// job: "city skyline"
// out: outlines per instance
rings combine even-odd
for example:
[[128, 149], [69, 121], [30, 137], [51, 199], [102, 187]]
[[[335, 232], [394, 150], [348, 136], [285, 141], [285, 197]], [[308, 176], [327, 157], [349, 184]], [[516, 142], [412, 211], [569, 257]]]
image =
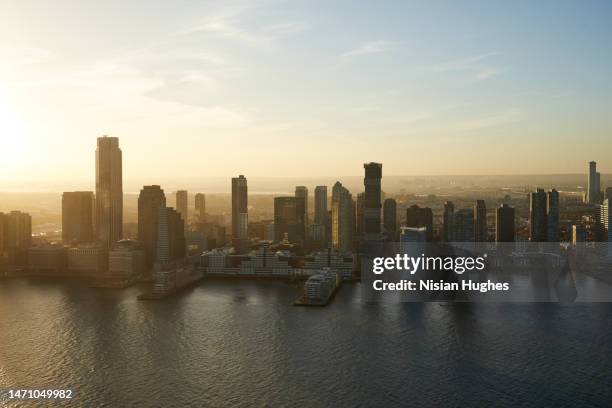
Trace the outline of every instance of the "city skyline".
[[[103, 9], [76, 3], [64, 8], [72, 11], [48, 21], [56, 4], [27, 7], [27, 2], [1, 6], [0, 51], [4, 62], [0, 72], [0, 131], [3, 147], [12, 152], [3, 159], [0, 190], [39, 183], [81, 182], [88, 178], [81, 169], [95, 168], [91, 157], [84, 153], [91, 135], [107, 134], [121, 138], [125, 160], [126, 181], [146, 185], [172, 174], [175, 180], [201, 174], [227, 177], [242, 173], [254, 178], [280, 174], [291, 177], [359, 174], [357, 164], [372, 160], [385, 163], [387, 175], [534, 174], [580, 173], [588, 159], [602, 162], [601, 173], [612, 172], [603, 152], [610, 149], [610, 83], [606, 79], [610, 51], [610, 4], [598, 2], [518, 4], [511, 14], [500, 4], [447, 2], [442, 8], [427, 4], [391, 3], [380, 6], [345, 7], [343, 2], [328, 5], [325, 9], [307, 3], [275, 2], [196, 3], [179, 12], [169, 4], [134, 4], [139, 14], [139, 30], [121, 11], [120, 3], [109, 3]], [[215, 152], [231, 152], [232, 161]], [[113, 30], [106, 30], [107, 21], [114, 21]], [[287, 149], [301, 152], [287, 155]]]

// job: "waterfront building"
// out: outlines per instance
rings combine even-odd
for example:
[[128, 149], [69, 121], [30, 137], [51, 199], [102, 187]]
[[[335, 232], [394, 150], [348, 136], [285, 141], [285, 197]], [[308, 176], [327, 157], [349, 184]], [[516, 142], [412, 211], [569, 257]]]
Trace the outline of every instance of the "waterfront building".
[[129, 280], [144, 275], [148, 268], [146, 258], [146, 250], [141, 242], [130, 240], [122, 240], [117, 242], [109, 253], [108, 268], [108, 277], [115, 279]]
[[60, 276], [66, 272], [67, 255], [65, 246], [46, 244], [44, 245], [30, 247], [27, 251], [27, 269], [30, 274], [48, 276]]
[[107, 246], [97, 243], [89, 243], [87, 244], [82, 244], [67, 249], [67, 270], [70, 275], [86, 276], [91, 277], [104, 277], [108, 270], [108, 256], [109, 252]]
[[94, 230], [94, 223], [95, 201], [94, 193], [90, 191], [79, 191], [75, 192], [64, 192], [62, 195], [62, 243], [69, 245], [75, 245], [85, 243], [90, 243], [95, 241]]
[[152, 267], [156, 259], [158, 235], [158, 231], [159, 209], [166, 206], [166, 198], [163, 189], [158, 185], [143, 186], [138, 197], [138, 241], [141, 242], [145, 252], [145, 258], [148, 269]]
[[96, 203], [95, 208], [96, 212], [95, 221], [96, 236], [99, 241], [109, 248], [117, 241], [122, 238], [123, 218], [122, 161], [122, 153], [119, 147], [119, 141], [117, 137], [111, 137], [105, 136], [97, 139], [96, 160], [96, 192], [95, 199]]
[[158, 234], [156, 256], [156, 262], [160, 264], [166, 264], [184, 258], [186, 252], [185, 243], [185, 233], [184, 222], [180, 214], [170, 207], [160, 207], [158, 211]]

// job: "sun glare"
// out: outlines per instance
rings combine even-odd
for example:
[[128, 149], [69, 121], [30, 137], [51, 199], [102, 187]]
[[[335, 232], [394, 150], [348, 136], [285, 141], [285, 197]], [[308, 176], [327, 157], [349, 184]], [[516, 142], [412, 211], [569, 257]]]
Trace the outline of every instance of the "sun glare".
[[15, 164], [25, 157], [23, 156], [27, 153], [25, 147], [22, 122], [16, 110], [12, 108], [7, 99], [0, 92], [0, 150], [11, 153], [9, 154], [3, 154], [2, 162], [10, 164]]

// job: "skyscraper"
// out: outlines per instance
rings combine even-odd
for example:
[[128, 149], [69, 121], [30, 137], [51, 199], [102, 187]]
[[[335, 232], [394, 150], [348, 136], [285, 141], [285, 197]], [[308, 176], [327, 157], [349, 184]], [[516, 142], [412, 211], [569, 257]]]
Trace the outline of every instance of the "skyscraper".
[[184, 221], [178, 212], [171, 207], [161, 206], [158, 210], [158, 232], [156, 256], [156, 261], [161, 264], [165, 264], [185, 257], [185, 234]]
[[337, 250], [344, 252], [349, 252], [352, 250], [354, 226], [353, 218], [354, 206], [352, 196], [348, 190], [340, 182], [336, 182], [333, 187], [332, 192], [332, 213], [331, 217], [332, 231], [332, 247]]
[[189, 220], [188, 217], [188, 194], [187, 190], [179, 190], [175, 192], [176, 202], [176, 210], [182, 218], [184, 222], [185, 226], [187, 226]]
[[286, 234], [289, 242], [303, 245], [305, 238], [304, 207], [304, 197], [274, 197], [274, 221], [275, 241], [278, 242], [282, 241]]
[[64, 192], [62, 196], [62, 240], [64, 244], [69, 244], [73, 245], [94, 242], [94, 206], [95, 202], [94, 193], [89, 191], [81, 191], [77, 192]]
[[413, 205], [406, 209], [406, 227], [417, 228], [423, 227], [427, 228], [427, 241], [430, 242], [433, 240], [433, 213], [431, 208], [427, 207], [422, 208], [417, 205]]
[[32, 220], [29, 214], [18, 211], [13, 211], [0, 217], [0, 229], [4, 230], [3, 237], [0, 244], [3, 248], [4, 255], [9, 262], [19, 265], [25, 265], [27, 262], [27, 250], [31, 247], [32, 239]]
[[316, 224], [325, 225], [327, 222], [327, 209], [328, 205], [327, 190], [327, 186], [315, 186], [315, 202], [314, 223]]
[[559, 205], [559, 193], [554, 189], [553, 189], [547, 193], [547, 242], [559, 242], [559, 220], [560, 216]]
[[397, 240], [397, 202], [393, 199], [389, 198], [384, 201], [383, 208], [383, 223], [385, 232], [390, 240]]
[[586, 198], [588, 203], [594, 204], [600, 202], [601, 189], [600, 180], [600, 173], [596, 171], [596, 166], [597, 166], [595, 161], [591, 161], [589, 164], [589, 170], [587, 184], [587, 193]]
[[158, 185], [143, 186], [138, 197], [138, 239], [142, 244], [145, 254], [145, 260], [147, 267], [151, 267], [156, 259], [158, 232], [159, 209], [166, 206], [166, 198], [163, 189]]
[[122, 162], [122, 153], [119, 147], [119, 141], [117, 137], [111, 137], [105, 136], [97, 139], [96, 160], [96, 215], [95, 220], [96, 236], [98, 240], [108, 247], [122, 238], [123, 218]]
[[357, 197], [355, 207], [355, 233], [357, 239], [361, 239], [364, 237], [365, 229], [365, 193], [357, 193]]
[[12, 211], [6, 215], [8, 216], [7, 224], [7, 248], [27, 249], [31, 246], [32, 226], [32, 219], [30, 214], [17, 211]]
[[248, 193], [247, 180], [243, 174], [238, 177], [232, 178], [232, 238], [235, 240], [245, 240], [248, 236]]
[[474, 238], [475, 242], [486, 242], [488, 238], [487, 223], [487, 212], [486, 205], [484, 200], [477, 200], [474, 209], [475, 218], [474, 219], [475, 224], [474, 228], [475, 236]]
[[303, 199], [304, 205], [304, 223], [306, 226], [309, 224], [308, 219], [309, 221], [308, 214], [308, 191], [307, 187], [303, 186], [296, 186], [295, 189], [295, 197], [297, 197]]
[[514, 242], [515, 238], [515, 209], [507, 204], [502, 204], [496, 211], [496, 242]]
[[197, 193], [195, 196], [195, 211], [198, 217], [198, 221], [201, 223], [205, 222], [206, 208], [205, 194], [201, 193]]
[[364, 240], [379, 240], [381, 237], [381, 207], [382, 209], [381, 192], [382, 164], [371, 162], [364, 164], [365, 173], [364, 182], [365, 191], [364, 204]]
[[445, 201], [444, 206], [443, 220], [442, 233], [442, 240], [446, 242], [449, 241], [450, 218], [452, 213], [454, 212], [454, 203], [451, 201]]
[[449, 220], [449, 235], [448, 237], [450, 242], [473, 242], [475, 237], [474, 226], [475, 228], [474, 217], [474, 210], [470, 208], [468, 209], [460, 209], [451, 213]]
[[547, 220], [547, 196], [544, 190], [539, 187], [535, 192], [530, 193], [530, 240], [536, 242], [544, 242], [548, 239]]

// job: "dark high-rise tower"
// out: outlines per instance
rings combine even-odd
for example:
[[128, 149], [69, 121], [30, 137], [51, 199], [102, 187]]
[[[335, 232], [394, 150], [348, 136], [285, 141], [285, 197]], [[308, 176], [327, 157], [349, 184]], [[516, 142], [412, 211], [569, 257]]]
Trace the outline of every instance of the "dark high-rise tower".
[[96, 160], [96, 215], [95, 220], [96, 236], [98, 240], [108, 247], [122, 238], [123, 210], [122, 167], [122, 153], [119, 147], [119, 141], [117, 137], [109, 137], [105, 136], [97, 139]]
[[145, 257], [147, 265], [151, 268], [156, 258], [158, 234], [158, 229], [159, 209], [166, 206], [166, 198], [164, 192], [159, 185], [152, 185], [150, 186], [144, 186], [141, 190], [138, 199], [138, 240], [142, 243], [145, 250]]
[[476, 204], [474, 208], [474, 216], [475, 214], [474, 223], [475, 223], [474, 228], [475, 236], [474, 238], [475, 242], [486, 242], [488, 237], [487, 228], [487, 211], [486, 206], [484, 200], [477, 200]]
[[507, 204], [503, 204], [496, 209], [496, 242], [514, 242], [515, 238], [515, 209]]
[[355, 206], [355, 237], [358, 239], [363, 239], [365, 232], [365, 193], [358, 193], [357, 196]]
[[314, 231], [321, 236], [319, 240], [321, 247], [327, 247], [330, 241], [331, 233], [330, 218], [328, 215], [328, 207], [327, 186], [316, 186], [315, 188], [314, 207]]
[[364, 182], [365, 191], [364, 204], [364, 240], [376, 240], [380, 239], [381, 225], [381, 190], [382, 164], [371, 162], [364, 164], [365, 173]]
[[328, 205], [327, 190], [327, 186], [315, 186], [315, 200], [314, 223], [316, 224], [325, 225], [327, 220], [327, 209]]
[[184, 222], [185, 226], [187, 226], [189, 220], [188, 217], [188, 190], [179, 190], [175, 192], [176, 202], [176, 210], [182, 218]]
[[559, 193], [554, 189], [553, 189], [547, 193], [547, 242], [559, 242], [559, 220], [560, 216], [559, 201]]
[[589, 164], [589, 170], [587, 184], [587, 189], [586, 202], [593, 204], [600, 202], [601, 195], [600, 174], [596, 169], [597, 166], [595, 161], [591, 161]]
[[185, 239], [185, 232], [184, 221], [178, 212], [171, 207], [161, 206], [158, 210], [158, 232], [156, 256], [156, 261], [161, 264], [168, 263], [183, 258], [186, 252]]
[[94, 242], [94, 193], [89, 191], [80, 191], [78, 192], [64, 192], [62, 196], [62, 240], [64, 244], [77, 244]]
[[530, 240], [536, 242], [545, 242], [548, 236], [547, 223], [547, 196], [544, 190], [540, 188], [530, 194]]
[[429, 243], [433, 240], [433, 213], [431, 208], [427, 207], [422, 208], [417, 205], [413, 205], [406, 209], [406, 227], [419, 228], [424, 227], [427, 229], [426, 234], [426, 238]]
[[247, 179], [241, 174], [240, 176], [232, 179], [232, 238], [242, 240], [247, 239], [248, 235], [248, 194]]
[[307, 227], [308, 223], [308, 191], [307, 187], [303, 186], [296, 186], [295, 191], [295, 197], [303, 199], [304, 205], [304, 223]]
[[195, 211], [198, 217], [198, 220], [200, 223], [205, 222], [206, 209], [205, 194], [199, 193], [198, 192], [195, 196]]
[[397, 205], [396, 200], [389, 198], [384, 201], [383, 208], [383, 223], [385, 232], [390, 240], [397, 240]]
[[283, 241], [285, 234], [291, 243], [303, 244], [305, 237], [304, 208], [304, 197], [274, 197], [274, 222], [275, 242]]
[[455, 207], [453, 201], [446, 201], [444, 204], [443, 222], [442, 231], [442, 240], [446, 242], [449, 241], [450, 218], [454, 211]]

